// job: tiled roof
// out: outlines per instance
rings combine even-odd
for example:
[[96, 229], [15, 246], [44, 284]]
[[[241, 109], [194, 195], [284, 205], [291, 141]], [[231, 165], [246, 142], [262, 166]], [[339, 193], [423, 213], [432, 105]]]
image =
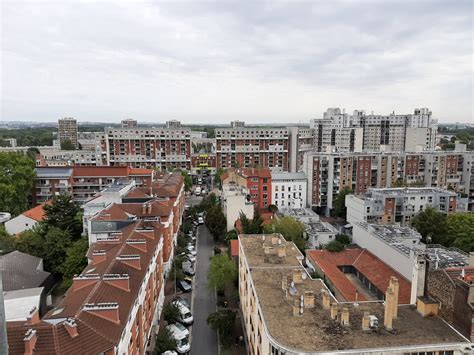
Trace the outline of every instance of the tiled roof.
[[239, 241], [237, 240], [231, 240], [231, 255], [232, 257], [237, 256], [239, 256]]
[[150, 176], [153, 174], [153, 170], [152, 169], [140, 168], [129, 168], [129, 174], [132, 175], [145, 175]]
[[70, 177], [73, 173], [73, 169], [69, 167], [39, 167], [35, 169], [37, 179], [38, 178], [57, 178]]
[[0, 270], [2, 270], [3, 278], [2, 282], [4, 291], [9, 291], [39, 287], [44, 284], [50, 275], [51, 273], [41, 270], [40, 266], [42, 259], [28, 254], [17, 251], [13, 251], [13, 252], [0, 256]]
[[[330, 252], [326, 250], [311, 250], [307, 252], [307, 256], [320, 267], [326, 276], [348, 302], [355, 302], [356, 288], [352, 283], [344, 274], [339, 267], [346, 266], [353, 266], [380, 291], [384, 294], [389, 284], [391, 275], [399, 279], [399, 304], [410, 304], [411, 283], [404, 278], [404, 277], [367, 250], [365, 249], [347, 249], [340, 252]], [[366, 298], [359, 293], [358, 300], [362, 302]]]
[[271, 170], [268, 168], [241, 168], [236, 170], [241, 173], [239, 174], [245, 177], [253, 177], [257, 176], [261, 178], [271, 178]]
[[[444, 269], [448, 276], [452, 279], [459, 279], [463, 280], [467, 282], [473, 282], [474, 280], [474, 266], [466, 266], [468, 267], [464, 267], [448, 268]], [[464, 278], [462, 278], [462, 273], [464, 269]]]
[[23, 215], [36, 221], [39, 222], [43, 221], [45, 214], [44, 207], [44, 203], [22, 213]]
[[115, 166], [74, 166], [73, 177], [98, 177], [102, 176], [113, 177], [128, 177], [129, 172], [128, 170], [129, 168], [125, 166], [113, 167]]
[[173, 207], [173, 201], [169, 200], [158, 200], [156, 199], [149, 202], [151, 206], [151, 213], [145, 206], [145, 214], [143, 210], [144, 203], [127, 203], [113, 204], [109, 207], [98, 214], [93, 220], [108, 220], [112, 221], [127, 220], [133, 217], [145, 217], [149, 216], [154, 217], [156, 216], [163, 217], [169, 216]]

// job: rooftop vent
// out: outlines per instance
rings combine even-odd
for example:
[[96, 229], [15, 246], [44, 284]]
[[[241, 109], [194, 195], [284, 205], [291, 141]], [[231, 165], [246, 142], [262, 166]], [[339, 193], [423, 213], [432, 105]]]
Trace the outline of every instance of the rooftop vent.
[[79, 335], [78, 332], [77, 328], [77, 324], [73, 318], [67, 318], [65, 322], [64, 320], [64, 325], [66, 330], [72, 339]]
[[91, 303], [87, 303], [83, 306], [83, 310], [88, 312], [99, 317], [110, 321], [114, 323], [119, 324], [120, 323], [119, 316], [119, 307], [118, 303], [112, 302], [107, 303], [96, 303], [98, 304]]

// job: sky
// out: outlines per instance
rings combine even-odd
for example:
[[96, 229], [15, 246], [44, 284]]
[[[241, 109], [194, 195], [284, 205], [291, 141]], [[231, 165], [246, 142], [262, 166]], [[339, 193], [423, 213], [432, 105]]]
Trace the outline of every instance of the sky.
[[400, 0], [394, 1], [217, 1], [144, 1], [2, 0], [1, 5], [1, 54], [0, 120], [51, 122], [61, 117], [74, 117], [80, 121], [117, 122], [125, 118], [133, 118], [141, 122], [163, 122], [173, 118], [189, 124], [221, 124], [238, 119], [250, 124], [269, 123], [308, 123], [311, 118], [320, 118], [328, 107], [340, 107], [351, 113], [355, 109], [379, 114], [412, 113], [414, 108], [429, 107], [440, 122], [473, 122], [473, 1]]

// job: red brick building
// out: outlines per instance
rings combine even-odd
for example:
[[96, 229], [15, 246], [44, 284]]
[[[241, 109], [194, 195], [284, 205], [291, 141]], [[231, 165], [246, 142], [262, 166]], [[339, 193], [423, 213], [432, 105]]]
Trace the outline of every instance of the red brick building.
[[271, 171], [267, 168], [240, 168], [238, 169], [229, 169], [222, 175], [221, 179], [223, 183], [233, 183], [247, 188], [249, 192], [252, 201], [255, 205], [256, 208], [261, 209], [266, 208], [272, 204], [271, 177]]

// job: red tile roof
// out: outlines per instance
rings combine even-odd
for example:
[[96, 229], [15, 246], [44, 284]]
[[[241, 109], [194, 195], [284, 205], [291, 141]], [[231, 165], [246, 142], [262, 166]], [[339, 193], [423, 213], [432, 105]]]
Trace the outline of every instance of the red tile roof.
[[[462, 279], [467, 282], [474, 281], [474, 266], [468, 266], [464, 267], [446, 268], [445, 271], [450, 278], [454, 280], [455, 279]], [[461, 275], [463, 269], [464, 271], [464, 280]]]
[[42, 204], [37, 206], [33, 208], [22, 213], [23, 215], [32, 219], [38, 222], [44, 221], [43, 220], [45, 216], [45, 212], [43, 206], [44, 208], [45, 203]]
[[231, 255], [232, 257], [239, 256], [239, 241], [237, 240], [231, 240]]
[[[353, 266], [381, 292], [385, 293], [390, 281], [390, 276], [395, 276], [399, 281], [399, 304], [410, 304], [411, 283], [404, 278], [404, 277], [367, 250], [365, 249], [347, 249], [341, 252], [337, 252], [333, 253], [326, 250], [312, 250], [307, 252], [307, 257], [313, 262], [318, 265], [334, 286], [342, 295], [346, 300], [351, 302], [355, 301], [356, 288], [348, 278], [344, 274], [339, 267], [346, 266]], [[359, 293], [358, 300], [362, 302], [366, 298]]]
[[129, 171], [127, 166], [121, 166], [117, 167], [111, 166], [75, 166], [73, 170], [73, 177], [99, 177], [103, 176], [110, 177], [128, 177]]
[[148, 176], [152, 176], [153, 172], [153, 169], [139, 168], [129, 168], [129, 174], [132, 175], [138, 175], [142, 176], [144, 175]]
[[254, 177], [267, 178], [271, 178], [271, 170], [268, 168], [239, 168], [241, 169], [237, 169], [238, 173], [244, 177]]

